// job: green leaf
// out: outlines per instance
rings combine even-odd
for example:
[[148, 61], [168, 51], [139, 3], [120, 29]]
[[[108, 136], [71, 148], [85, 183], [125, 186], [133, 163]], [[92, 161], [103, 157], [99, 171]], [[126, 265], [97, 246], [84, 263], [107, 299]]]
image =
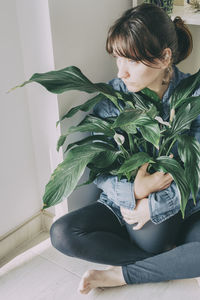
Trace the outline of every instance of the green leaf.
[[149, 162], [153, 162], [152, 158], [146, 153], [144, 152], [140, 152], [133, 155], [123, 163], [118, 171], [118, 174], [121, 174], [133, 171], [145, 163]]
[[123, 152], [114, 150], [110, 150], [108, 151], [99, 153], [91, 162], [92, 163], [95, 165], [95, 168], [99, 168], [104, 169], [112, 165], [118, 157]]
[[181, 106], [189, 104], [195, 101], [200, 99], [200, 96], [191, 96], [193, 97], [183, 98], [179, 99], [181, 100], [177, 100], [174, 106], [174, 110], [175, 109], [177, 110], [178, 108], [181, 109]]
[[67, 137], [67, 135], [61, 135], [59, 138], [58, 142], [57, 143], [57, 151], [59, 151], [60, 147], [64, 145], [62, 144], [64, 144]]
[[87, 115], [77, 126], [73, 126], [68, 129], [68, 133], [73, 133], [78, 131], [83, 132], [89, 131], [98, 133], [102, 133], [108, 136], [114, 136], [115, 132], [112, 128], [111, 130], [111, 124], [104, 119], [102, 119], [93, 115]]
[[93, 171], [95, 170], [90, 170], [89, 176], [88, 180], [81, 184], [77, 185], [75, 189], [79, 188], [86, 185], [93, 183], [93, 182], [98, 176], [98, 172]]
[[137, 133], [137, 129], [136, 125], [132, 123], [127, 123], [129, 124], [121, 125], [120, 127], [122, 130], [129, 134], [136, 134]]
[[148, 88], [143, 88], [145, 89], [141, 90], [141, 92], [148, 96], [148, 97], [152, 99], [156, 102], [159, 103], [161, 100], [157, 94], [155, 94], [157, 93]]
[[170, 109], [180, 106], [183, 99], [190, 97], [200, 85], [200, 69], [199, 71], [192, 75], [182, 80], [181, 81], [178, 85], [173, 92], [171, 99]]
[[95, 105], [103, 99], [105, 98], [105, 96], [101, 94], [98, 94], [98, 95], [89, 100], [82, 104], [78, 106], [74, 107], [67, 112], [56, 124], [57, 126], [59, 122], [60, 122], [66, 118], [70, 118], [75, 115], [78, 111], [82, 111], [86, 112], [92, 109], [94, 106]]
[[36, 73], [25, 83], [36, 82], [43, 86], [49, 91], [53, 93], [58, 94], [71, 90], [75, 90], [82, 91], [89, 93], [93, 93], [98, 92], [98, 89], [95, 84], [92, 83], [80, 70], [80, 69], [74, 66], [70, 66], [63, 69], [48, 72], [44, 73]]
[[95, 156], [94, 160], [91, 161], [87, 166], [89, 169], [90, 167], [89, 179], [85, 182], [84, 183], [77, 186], [78, 187], [79, 187], [92, 183], [99, 175], [106, 174], [111, 174], [113, 170], [119, 169], [118, 168], [118, 162], [116, 165], [116, 161], [119, 156], [120, 156], [121, 152], [122, 151], [115, 151], [109, 150], [111, 151], [101, 152], [99, 155]]
[[151, 108], [147, 111], [146, 112], [149, 117], [153, 119], [156, 119], [154, 118], [158, 115], [158, 111], [156, 107], [155, 106], [151, 106]]
[[130, 109], [130, 110], [122, 112], [117, 118], [112, 127], [113, 128], [119, 127], [120, 128], [128, 133], [136, 134], [136, 128], [139, 128], [140, 131], [145, 140], [149, 141], [151, 143], [158, 149], [160, 137], [160, 129], [158, 123], [150, 118], [147, 114], [140, 110], [136, 109]]
[[94, 93], [99, 92], [108, 98], [117, 106], [120, 111], [121, 109], [118, 102], [118, 98], [124, 99], [123, 93], [116, 92], [114, 88], [110, 85], [105, 83], [93, 83], [82, 73], [80, 69], [74, 66], [70, 66], [63, 69], [44, 73], [35, 73], [29, 80], [18, 86], [12, 89], [12, 90], [18, 87], [21, 87], [32, 82], [36, 82], [40, 84], [45, 87], [48, 91], [56, 94], [60, 94], [67, 91], [72, 90], [83, 91], [89, 93]]
[[200, 113], [200, 96], [196, 97], [195, 98], [191, 103], [187, 104], [187, 103], [181, 106], [178, 111], [175, 115], [173, 120], [171, 124], [171, 127], [168, 134], [171, 140], [174, 136], [175, 136], [187, 129], [189, 129], [192, 122], [192, 121], [196, 119]]
[[76, 126], [71, 126], [68, 130], [66, 134], [61, 136], [57, 144], [57, 151], [63, 145], [68, 135], [77, 132], [91, 132], [102, 133], [107, 136], [114, 136], [115, 132], [114, 130], [110, 128], [111, 126], [112, 125], [108, 122], [98, 117], [96, 117], [92, 115], [88, 115]]
[[148, 110], [151, 106], [152, 105], [151, 102], [145, 101], [145, 98], [143, 94], [139, 93], [133, 93], [132, 96], [132, 100], [136, 108], [142, 110]]
[[139, 128], [142, 135], [144, 139], [148, 141], [154, 145], [158, 150], [159, 148], [160, 134], [160, 130], [158, 124], [156, 122], [150, 121], [143, 126], [140, 126]]
[[100, 141], [105, 142], [111, 144], [110, 141], [109, 137], [108, 137], [104, 135], [92, 135], [87, 137], [82, 139], [83, 140], [75, 141], [75, 142], [68, 145], [66, 150], [65, 151], [65, 152], [69, 150], [70, 149], [75, 146], [87, 144], [92, 143], [96, 141]]
[[87, 145], [82, 145], [72, 149], [69, 151], [64, 161], [56, 168], [51, 176], [50, 180], [47, 184], [45, 188], [45, 193], [43, 197], [44, 207], [45, 208], [58, 204], [60, 202], [71, 194], [75, 188], [79, 180], [83, 174], [86, 167], [88, 163], [94, 159], [100, 152], [106, 151], [112, 151], [112, 148], [105, 144], [96, 142], [98, 143], [94, 143]]
[[162, 102], [158, 95], [153, 91], [148, 88], [145, 88], [138, 93], [141, 95], [143, 95], [144, 101], [148, 103], [149, 109], [151, 106], [151, 105], [155, 106], [159, 111], [160, 113], [162, 110]]
[[198, 141], [194, 137], [186, 135], [181, 135], [177, 137], [178, 143], [178, 152], [180, 157], [184, 164], [185, 172], [185, 176], [192, 193], [194, 203], [196, 203], [196, 198], [198, 191], [200, 179], [200, 145]]
[[174, 159], [167, 156], [160, 156], [162, 157], [158, 157], [155, 161], [156, 162], [153, 166], [155, 170], [170, 173], [172, 176], [180, 192], [181, 198], [181, 208], [182, 216], [184, 217], [185, 208], [189, 197], [190, 191], [188, 183], [184, 175], [184, 170], [178, 162]]
[[142, 110], [136, 109], [129, 109], [131, 110], [124, 111], [118, 116], [112, 126], [112, 128], [117, 128], [117, 127], [121, 128], [121, 126], [129, 124], [136, 124], [136, 121], [145, 117], [146, 115]]

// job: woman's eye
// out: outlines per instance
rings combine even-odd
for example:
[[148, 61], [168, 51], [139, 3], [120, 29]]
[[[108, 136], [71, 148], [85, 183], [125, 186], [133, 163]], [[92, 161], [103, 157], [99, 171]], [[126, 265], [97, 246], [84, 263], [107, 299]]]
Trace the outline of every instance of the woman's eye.
[[130, 59], [129, 58], [129, 62], [133, 64], [134, 62], [135, 64], [138, 63], [138, 61]]

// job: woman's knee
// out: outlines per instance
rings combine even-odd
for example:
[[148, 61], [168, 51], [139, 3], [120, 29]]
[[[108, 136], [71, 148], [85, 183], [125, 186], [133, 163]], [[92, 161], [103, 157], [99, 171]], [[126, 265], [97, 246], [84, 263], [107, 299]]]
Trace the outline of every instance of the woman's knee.
[[76, 237], [75, 239], [75, 234], [73, 230], [72, 221], [71, 223], [70, 217], [64, 216], [53, 223], [50, 229], [50, 237], [53, 247], [65, 254], [70, 256], [74, 256], [74, 248], [76, 248], [75, 243]]

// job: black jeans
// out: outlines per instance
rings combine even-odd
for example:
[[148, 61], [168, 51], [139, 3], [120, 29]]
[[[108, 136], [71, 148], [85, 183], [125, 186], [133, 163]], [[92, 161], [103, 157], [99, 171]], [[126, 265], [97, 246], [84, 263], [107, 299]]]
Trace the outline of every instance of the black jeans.
[[[138, 246], [127, 230], [126, 226], [121, 226], [117, 218], [110, 209], [101, 203], [96, 202], [87, 206], [64, 215], [53, 224], [50, 230], [50, 235], [52, 244], [56, 249], [69, 256], [78, 258], [93, 262], [117, 266], [122, 266], [123, 275], [127, 284], [153, 282], [158, 282], [167, 280], [191, 278], [200, 276], [200, 212], [195, 213], [183, 222], [179, 222], [180, 218], [176, 215], [179, 228], [175, 247], [170, 250], [165, 250], [161, 253], [159, 246], [157, 250], [149, 252], [145, 248], [148, 243], [145, 242], [144, 246]], [[152, 244], [150, 237], [149, 243]], [[153, 226], [159, 226], [152, 223]]]

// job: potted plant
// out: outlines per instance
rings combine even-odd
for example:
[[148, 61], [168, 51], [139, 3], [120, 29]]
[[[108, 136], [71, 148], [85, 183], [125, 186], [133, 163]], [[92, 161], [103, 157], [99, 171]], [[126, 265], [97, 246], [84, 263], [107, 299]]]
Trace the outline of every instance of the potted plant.
[[154, 4], [160, 7], [161, 8], [169, 15], [172, 13], [173, 9], [173, 0], [146, 0], [143, 2], [147, 3]]
[[[71, 118], [79, 111], [89, 112], [85, 118], [76, 126], [69, 127], [66, 133], [58, 139], [57, 150], [64, 145], [68, 135], [78, 132], [96, 133], [68, 145], [66, 151], [66, 156], [63, 162], [59, 164], [52, 174], [46, 186], [43, 200], [45, 208], [55, 205], [71, 194], [78, 185], [79, 180], [87, 166], [90, 170], [88, 181], [83, 184], [89, 184], [101, 174], [117, 175], [119, 179], [125, 177], [130, 181], [134, 179], [139, 167], [145, 163], [149, 162], [149, 172], [163, 171], [171, 174], [180, 192], [181, 198], [181, 210], [183, 218], [190, 192], [195, 203], [199, 185], [200, 172], [199, 168], [200, 156], [200, 144], [195, 138], [187, 134], [187, 130], [200, 113], [200, 96], [191, 96], [200, 84], [200, 71], [181, 81], [172, 94], [170, 104], [170, 122], [163, 121], [161, 117], [162, 106], [156, 94], [148, 89], [135, 93], [125, 93], [114, 90], [108, 83], [92, 83], [75, 65], [59, 70], [40, 74], [36, 73], [27, 81], [16, 87], [21, 87], [32, 82], [36, 82], [42, 85], [50, 92], [58, 94], [71, 90], [83, 91], [95, 95], [84, 103], [69, 110], [57, 123], [62, 122], [67, 118]], [[119, 111], [119, 116], [103, 119], [90, 113], [93, 107], [105, 97], [112, 101]], [[170, 152], [175, 143], [178, 150], [178, 157], [171, 157]]]

